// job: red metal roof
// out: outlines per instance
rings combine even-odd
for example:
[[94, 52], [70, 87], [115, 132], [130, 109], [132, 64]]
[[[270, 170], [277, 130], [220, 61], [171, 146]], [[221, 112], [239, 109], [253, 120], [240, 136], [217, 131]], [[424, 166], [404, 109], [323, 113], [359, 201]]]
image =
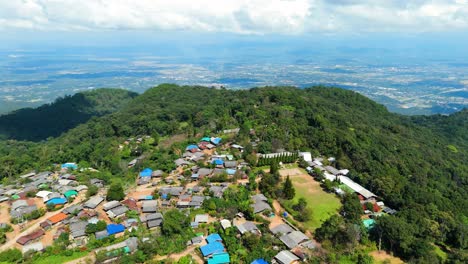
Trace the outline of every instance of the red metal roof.
[[24, 245], [28, 243], [29, 241], [34, 240], [44, 235], [45, 234], [44, 230], [40, 229], [36, 231], [25, 236], [20, 237], [17, 241], [18, 244]]
[[66, 214], [61, 212], [61, 213], [55, 215], [47, 219], [54, 224], [55, 224], [64, 220], [68, 217], [67, 216]]

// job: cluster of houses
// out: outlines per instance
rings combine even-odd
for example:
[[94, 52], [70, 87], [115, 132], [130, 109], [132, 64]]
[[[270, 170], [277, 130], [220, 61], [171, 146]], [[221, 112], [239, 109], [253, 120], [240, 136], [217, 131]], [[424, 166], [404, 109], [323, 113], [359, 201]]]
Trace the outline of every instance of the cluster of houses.
[[[72, 163], [61, 164], [61, 173], [44, 172], [38, 173], [33, 172], [20, 176], [21, 181], [26, 182], [21, 187], [13, 186], [0, 187], [0, 202], [6, 202], [10, 203], [10, 217], [21, 222], [25, 218], [32, 213], [42, 207], [42, 205], [51, 207], [62, 206], [75, 197], [81, 192], [86, 191], [88, 187], [85, 185], [80, 185], [76, 180], [75, 176], [65, 172], [70, 168], [75, 168], [76, 164]], [[36, 198], [40, 198], [41, 204]]]
[[[311, 174], [314, 174], [314, 169], [322, 172], [326, 180], [339, 182], [343, 185], [335, 188], [335, 192], [339, 195], [345, 194], [345, 188], [357, 194], [363, 208], [363, 212], [371, 218], [362, 220], [366, 228], [371, 228], [374, 222], [373, 217], [377, 217], [385, 213], [393, 215], [398, 211], [385, 205], [384, 202], [377, 200], [378, 196], [373, 193], [354, 181], [348, 177], [349, 170], [345, 169], [339, 170], [334, 167], [329, 165], [326, 166], [323, 164], [324, 158], [318, 158], [312, 159], [311, 154], [308, 152], [299, 153], [309, 166], [305, 169]], [[328, 162], [333, 162], [336, 160], [332, 157], [328, 158]], [[372, 204], [372, 208], [367, 208], [367, 204]]]
[[[279, 252], [272, 261], [272, 263], [290, 264], [302, 260], [306, 260], [307, 256], [304, 252], [308, 249], [314, 249], [316, 245], [307, 235], [300, 231], [284, 218], [284, 223], [274, 226], [269, 229], [272, 234], [284, 244], [287, 249]], [[200, 251], [207, 263], [217, 263], [215, 264], [229, 263], [229, 254], [225, 248], [221, 237], [217, 234], [212, 234], [204, 239], [203, 236], [198, 236], [189, 241], [188, 245], [200, 245]], [[262, 234], [256, 223], [246, 220], [241, 212], [233, 220], [224, 219], [220, 219], [219, 222], [222, 229], [225, 230], [228, 228], [235, 227], [239, 235], [242, 236], [248, 233], [254, 235], [261, 236]], [[256, 194], [251, 197], [253, 207], [255, 208], [256, 204], [260, 202], [265, 204], [264, 209], [255, 212], [256, 214], [264, 212], [266, 210], [272, 210], [267, 202], [267, 198], [262, 194]], [[191, 224], [193, 228], [197, 228], [199, 224], [212, 222], [219, 220], [210, 218], [208, 214], [199, 214], [195, 216], [194, 220]], [[268, 263], [265, 259], [257, 259], [251, 263]]]
[[[137, 185], [157, 189], [157, 194], [134, 197], [130, 195], [123, 201], [106, 201], [101, 192], [83, 202], [79, 201], [72, 202], [74, 198], [87, 189], [87, 185], [80, 185], [72, 171], [79, 169], [75, 163], [61, 164], [59, 172], [28, 173], [20, 177], [24, 183], [20, 188], [13, 186], [0, 186], [0, 202], [9, 202], [11, 218], [20, 220], [40, 208], [49, 207], [60, 208], [54, 215], [41, 220], [39, 228], [17, 239], [17, 243], [22, 246], [23, 252], [31, 250], [39, 251], [45, 248], [41, 240], [47, 232], [54, 232], [55, 239], [65, 232], [69, 233], [75, 246], [87, 245], [91, 235], [98, 239], [103, 239], [110, 236], [122, 236], [125, 231], [136, 229], [141, 223], [149, 229], [160, 227], [163, 223], [164, 217], [161, 211], [167, 208], [190, 209], [200, 209], [205, 200], [214, 197], [222, 198], [230, 183], [210, 183], [200, 186], [197, 182], [203, 179], [223, 175], [227, 177], [237, 175], [239, 180], [247, 178], [242, 169], [248, 163], [236, 161], [233, 155], [218, 153], [219, 150], [235, 149], [242, 152], [243, 147], [237, 144], [221, 144], [222, 139], [218, 137], [204, 137], [196, 144], [189, 144], [182, 155], [173, 162], [179, 167], [168, 175], [161, 170], [146, 168], [138, 172]], [[325, 166], [320, 158], [312, 159], [310, 152], [299, 153], [308, 164], [307, 171], [312, 174], [316, 169], [320, 170], [326, 179], [339, 182], [357, 194], [367, 214], [376, 216], [380, 211], [392, 214], [396, 211], [386, 206], [371, 192], [347, 177], [349, 170], [339, 170], [331, 166]], [[306, 250], [315, 248], [316, 244], [309, 237], [283, 218], [282, 223], [268, 229], [287, 248], [279, 252], [271, 261], [272, 263], [287, 264], [295, 263], [306, 259]], [[193, 238], [187, 245], [199, 245], [201, 253], [207, 263], [212, 264], [230, 263], [230, 256], [219, 234], [211, 234], [204, 238], [202, 234]], [[213, 219], [207, 214], [197, 214], [191, 224], [192, 228], [198, 228], [200, 224], [218, 221], [223, 229], [235, 227], [240, 237], [248, 233], [260, 236], [263, 235], [256, 223], [244, 219], [242, 213], [234, 219]], [[137, 238], [131, 237], [122, 242], [96, 250], [96, 254], [105, 251], [110, 260], [122, 252], [133, 253], [139, 244]], [[274, 216], [272, 208], [263, 194], [256, 194], [251, 197], [253, 213]], [[99, 179], [91, 179], [88, 183], [101, 189], [105, 187], [105, 182]], [[105, 221], [105, 228], [99, 230], [88, 228], [92, 225], [97, 226], [100, 221]], [[128, 163], [128, 167], [134, 167], [145, 156], [141, 156]], [[177, 180], [186, 179], [191, 183], [186, 186], [177, 186]], [[136, 139], [129, 139], [125, 144], [133, 142], [140, 143], [144, 141], [144, 137]], [[365, 219], [364, 224], [370, 228], [373, 224], [372, 219]], [[263, 259], [256, 259], [253, 264], [269, 263]], [[370, 210], [364, 206], [370, 203], [376, 206]], [[129, 211], [135, 211], [139, 215], [130, 217]], [[166, 182], [165, 186], [155, 187], [162, 181]], [[342, 193], [343, 189], [337, 188], [336, 193]], [[237, 133], [233, 130], [225, 133]]]

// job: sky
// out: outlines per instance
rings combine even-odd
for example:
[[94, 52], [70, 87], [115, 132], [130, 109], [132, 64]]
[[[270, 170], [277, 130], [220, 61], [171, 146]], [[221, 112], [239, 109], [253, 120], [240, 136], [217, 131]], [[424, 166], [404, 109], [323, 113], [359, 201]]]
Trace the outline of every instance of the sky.
[[463, 57], [467, 54], [468, 30], [468, 0], [273, 0], [133, 0], [0, 0], [0, 50], [29, 50], [77, 48], [91, 47], [141, 49], [145, 47], [161, 47], [171, 52], [172, 46], [185, 50], [192, 48], [191, 53], [202, 52], [202, 48], [209, 50], [215, 46], [220, 49], [226, 47], [234, 48], [240, 45], [267, 46], [294, 46], [300, 49], [310, 47], [326, 48], [327, 44], [334, 45], [339, 48], [343, 45], [360, 48], [372, 47], [398, 50], [400, 47], [408, 51], [432, 50], [443, 50], [442, 56]]
[[296, 35], [312, 33], [343, 34], [359, 34], [373, 32], [407, 32], [411, 33], [432, 32], [463, 31], [468, 30], [468, 0], [327, 0], [173, 0], [169, 1], [165, 0], [0, 0], [0, 29], [6, 31], [32, 30], [45, 32], [54, 31], [76, 32], [81, 31], [108, 31], [131, 30], [210, 32], [241, 34], [273, 34]]

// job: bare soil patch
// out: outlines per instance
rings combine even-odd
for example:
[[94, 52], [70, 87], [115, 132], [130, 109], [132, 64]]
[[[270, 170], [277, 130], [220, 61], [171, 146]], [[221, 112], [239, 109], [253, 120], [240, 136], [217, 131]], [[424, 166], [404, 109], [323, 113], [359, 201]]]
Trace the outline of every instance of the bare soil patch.
[[404, 263], [400, 258], [396, 257], [393, 256], [384, 251], [380, 251], [376, 250], [369, 253], [369, 255], [370, 255], [375, 259], [376, 263], [382, 263], [387, 260], [390, 261], [391, 264], [402, 264]]

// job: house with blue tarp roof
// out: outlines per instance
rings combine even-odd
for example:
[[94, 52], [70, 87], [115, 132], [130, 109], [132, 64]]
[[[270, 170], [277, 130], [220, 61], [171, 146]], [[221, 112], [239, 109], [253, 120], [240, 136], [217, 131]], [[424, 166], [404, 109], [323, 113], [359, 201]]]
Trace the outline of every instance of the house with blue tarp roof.
[[375, 224], [375, 220], [373, 219], [366, 219], [362, 221], [364, 222], [363, 223], [366, 229], [369, 230], [373, 228]]
[[221, 141], [222, 139], [218, 137], [213, 137], [212, 139], [211, 137], [211, 141], [210, 139], [211, 143], [212, 143], [216, 145], [218, 145]]
[[211, 138], [209, 137], [204, 137], [200, 140], [202, 141], [209, 142], [211, 141]]
[[139, 176], [142, 177], [151, 177], [153, 171], [151, 171], [153, 170], [149, 168], [145, 168], [144, 170], [140, 172]]
[[187, 146], [186, 149], [187, 150], [189, 151], [193, 149], [198, 149], [198, 146], [196, 145], [192, 145], [194, 144]]
[[126, 231], [124, 225], [120, 224], [108, 224], [106, 229], [108, 234], [108, 235], [112, 235]]
[[266, 260], [262, 259], [257, 259], [252, 262], [250, 263], [253, 264], [268, 264], [268, 262]]
[[222, 253], [218, 254], [214, 254], [211, 258], [208, 259], [207, 263], [210, 264], [221, 264], [230, 263], [230, 257], [228, 253]]
[[215, 233], [214, 234], [210, 234], [210, 235], [206, 237], [206, 241], [209, 243], [220, 242], [222, 242], [222, 239], [219, 234]]
[[67, 199], [62, 197], [56, 197], [54, 198], [53, 198], [47, 201], [47, 205], [51, 204], [54, 205], [62, 205], [66, 203], [67, 203]]
[[224, 163], [224, 161], [220, 159], [214, 159], [212, 162], [212, 164], [214, 164], [218, 166], [219, 165], [223, 165]]
[[61, 165], [61, 168], [64, 169], [64, 168], [69, 169], [74, 169], [74, 170], [78, 169], [78, 165], [75, 163], [65, 163]]
[[204, 257], [212, 255], [218, 253], [223, 253], [225, 250], [224, 246], [222, 243], [215, 241], [216, 242], [208, 243], [207, 245], [200, 247], [200, 249]]

